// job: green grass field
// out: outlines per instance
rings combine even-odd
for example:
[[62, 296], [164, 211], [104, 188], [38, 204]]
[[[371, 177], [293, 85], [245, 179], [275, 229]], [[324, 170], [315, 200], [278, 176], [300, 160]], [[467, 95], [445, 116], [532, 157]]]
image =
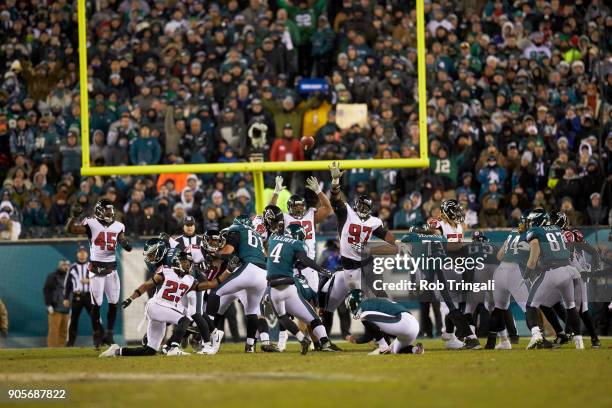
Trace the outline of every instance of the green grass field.
[[117, 407], [130, 406], [172, 407], [183, 406], [291, 407], [432, 406], [543, 406], [571, 406], [612, 407], [611, 381], [612, 368], [612, 339], [605, 339], [600, 350], [590, 349], [590, 340], [585, 340], [586, 351], [577, 351], [569, 344], [560, 349], [524, 351], [524, 343], [510, 351], [445, 351], [440, 340], [425, 341], [426, 353], [420, 356], [408, 355], [368, 356], [369, 346], [355, 346], [339, 343], [347, 352], [330, 354], [313, 352], [301, 357], [294, 342], [285, 353], [244, 355], [242, 345], [225, 344], [218, 355], [212, 356], [117, 358], [99, 359], [93, 349], [38, 349], [0, 350], [0, 406], [45, 406], [50, 403], [14, 402], [7, 399], [7, 389], [58, 388], [67, 389], [68, 399], [53, 406]]

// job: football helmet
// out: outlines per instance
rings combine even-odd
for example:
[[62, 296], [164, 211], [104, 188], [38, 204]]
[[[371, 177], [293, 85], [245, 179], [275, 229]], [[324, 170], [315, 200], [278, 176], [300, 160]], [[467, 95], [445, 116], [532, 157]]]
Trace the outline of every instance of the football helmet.
[[105, 224], [111, 224], [114, 220], [115, 216], [114, 207], [111, 201], [107, 199], [100, 199], [96, 204], [94, 208], [94, 215], [96, 219]]
[[304, 241], [306, 237], [306, 233], [303, 227], [299, 224], [295, 223], [296, 224], [289, 224], [285, 229], [285, 235], [292, 237], [292, 238], [300, 241]]
[[157, 264], [162, 261], [168, 252], [168, 248], [164, 240], [157, 238], [153, 238], [146, 241], [144, 246], [144, 250], [145, 262], [151, 264]]
[[265, 207], [263, 214], [264, 225], [269, 232], [280, 234], [284, 231], [284, 218], [281, 210], [278, 206], [274, 205], [269, 205]]
[[465, 218], [465, 214], [463, 209], [457, 200], [453, 199], [449, 199], [442, 202], [440, 209], [443, 215], [449, 220], [459, 224], [463, 223]]
[[359, 290], [353, 290], [345, 300], [345, 304], [347, 308], [353, 316], [354, 319], [360, 319], [360, 306], [363, 299], [362, 296], [362, 292]]
[[183, 250], [177, 251], [174, 255], [172, 259], [172, 267], [176, 274], [182, 277], [186, 275], [191, 273], [193, 262], [192, 254], [190, 252]]
[[367, 220], [370, 216], [372, 207], [372, 201], [367, 195], [363, 194], [356, 197], [353, 205], [353, 209], [357, 214], [359, 218], [363, 221]]
[[209, 229], [203, 234], [202, 239], [202, 244], [206, 251], [211, 252], [217, 252], [225, 246], [226, 242], [226, 237], [224, 232], [214, 229]]
[[549, 216], [551, 225], [555, 225], [560, 228], [563, 229], [568, 227], [568, 219], [567, 215], [563, 212], [562, 211], [558, 211], [554, 213], [551, 213]]
[[545, 210], [541, 208], [536, 208], [538, 209], [531, 210], [527, 216], [525, 225], [528, 229], [534, 227], [539, 227], [549, 225], [550, 219], [548, 214]]
[[292, 195], [287, 202], [288, 213], [293, 217], [297, 219], [303, 218], [306, 213], [307, 208], [306, 205], [306, 200], [302, 197], [298, 195]]
[[484, 235], [485, 234], [481, 231], [475, 230], [477, 231], [473, 231], [472, 236], [472, 241], [475, 242], [487, 242], [490, 240]]

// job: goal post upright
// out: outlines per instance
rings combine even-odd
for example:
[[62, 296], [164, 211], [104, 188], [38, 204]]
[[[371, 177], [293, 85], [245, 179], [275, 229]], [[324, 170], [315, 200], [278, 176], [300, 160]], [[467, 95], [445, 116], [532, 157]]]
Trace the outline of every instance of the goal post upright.
[[[79, 78], [80, 90], [82, 157], [81, 176], [141, 175], [171, 173], [220, 173], [253, 172], [256, 207], [257, 213], [261, 212], [266, 204], [264, 200], [264, 183], [263, 172], [326, 170], [332, 161], [257, 162], [179, 164], [112, 166], [90, 166], [89, 105], [87, 75], [86, 0], [78, 0]], [[420, 134], [419, 143], [419, 158], [351, 160], [338, 160], [342, 169], [424, 168], [429, 166], [427, 125], [426, 56], [424, 0], [416, 0], [417, 66], [418, 120]]]

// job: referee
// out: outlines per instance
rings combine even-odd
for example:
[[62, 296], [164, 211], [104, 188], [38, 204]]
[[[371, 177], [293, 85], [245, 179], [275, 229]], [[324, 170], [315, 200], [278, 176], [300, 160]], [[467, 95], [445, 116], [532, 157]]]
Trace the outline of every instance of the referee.
[[90, 293], [89, 264], [87, 248], [80, 246], [76, 254], [77, 262], [71, 265], [68, 273], [66, 279], [64, 294], [64, 306], [67, 307], [71, 305], [71, 314], [68, 335], [67, 347], [73, 347], [76, 341], [79, 319], [82, 310], [85, 309], [91, 318], [93, 313], [91, 313], [92, 307]]

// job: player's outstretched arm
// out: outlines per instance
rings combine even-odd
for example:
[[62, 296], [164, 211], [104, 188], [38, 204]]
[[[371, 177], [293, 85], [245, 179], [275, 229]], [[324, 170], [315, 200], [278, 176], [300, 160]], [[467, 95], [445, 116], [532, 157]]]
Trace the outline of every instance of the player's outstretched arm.
[[129, 252], [132, 250], [132, 246], [128, 239], [125, 236], [123, 232], [121, 232], [118, 236], [117, 240], [122, 247], [122, 248], [128, 252]]
[[334, 211], [338, 216], [338, 211], [344, 211], [345, 207], [345, 201], [343, 197], [342, 193], [340, 189], [340, 180], [344, 172], [340, 170], [340, 166], [338, 162], [332, 162], [329, 166], [330, 171], [332, 179], [331, 186], [331, 195], [330, 202]]
[[275, 185], [274, 192], [269, 203], [269, 205], [276, 205], [278, 197], [281, 191], [285, 188], [283, 184], [283, 177], [281, 176], [276, 176], [275, 179]]
[[301, 263], [304, 268], [311, 268], [316, 271], [321, 275], [327, 276], [331, 275], [331, 272], [319, 265], [312, 259], [307, 256], [306, 252], [301, 252], [296, 252], [295, 257], [297, 261]]
[[71, 207], [70, 212], [70, 216], [67, 221], [65, 228], [65, 232], [71, 234], [87, 234], [87, 228], [85, 225], [81, 225], [77, 223], [77, 218], [83, 213], [83, 209], [81, 205], [77, 202]]
[[331, 203], [329, 199], [326, 194], [322, 190], [319, 182], [316, 177], [309, 177], [306, 181], [306, 187], [315, 193], [318, 197], [321, 204], [321, 207], [318, 208], [315, 214], [314, 219], [315, 224], [318, 224], [327, 218], [333, 211]]
[[153, 288], [158, 284], [163, 282], [164, 277], [160, 274], [155, 274], [153, 277], [145, 282], [134, 291], [131, 296], [123, 301], [122, 305], [124, 309], [128, 307], [132, 302], [134, 300], [141, 296], [144, 293]]

